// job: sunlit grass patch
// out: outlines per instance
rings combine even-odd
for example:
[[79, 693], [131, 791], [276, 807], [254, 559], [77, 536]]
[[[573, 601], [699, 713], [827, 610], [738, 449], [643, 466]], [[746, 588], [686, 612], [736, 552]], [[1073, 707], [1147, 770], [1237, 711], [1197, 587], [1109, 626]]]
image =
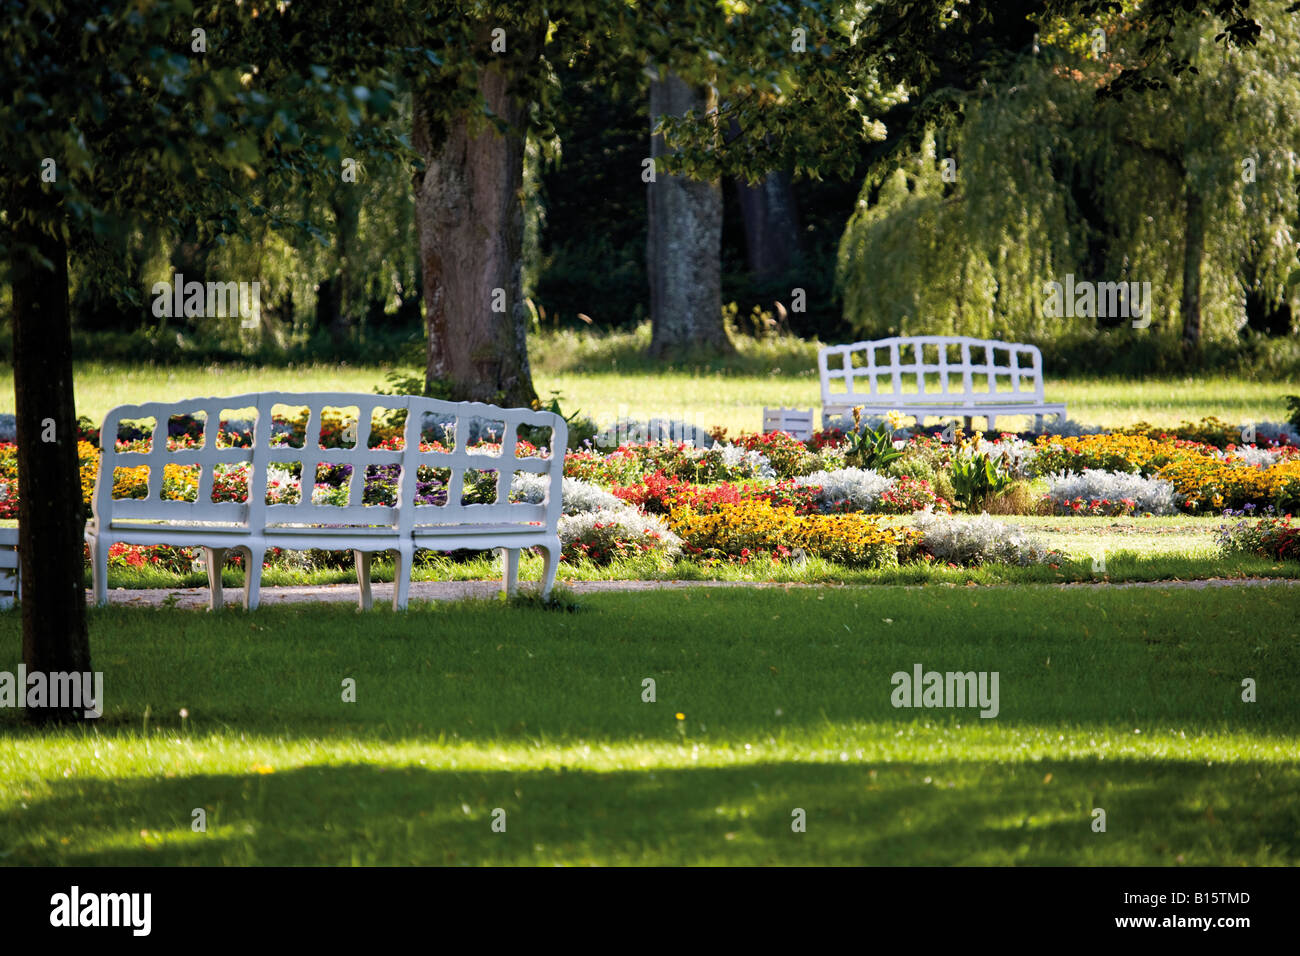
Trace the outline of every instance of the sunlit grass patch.
[[[705, 590], [586, 596], [569, 615], [494, 600], [417, 606], [405, 615], [320, 606], [267, 607], [253, 614], [111, 608], [91, 614], [94, 666], [105, 670], [105, 718], [83, 727], [37, 732], [0, 712], [0, 861], [7, 863], [221, 864], [586, 863], [947, 863], [1276, 864], [1299, 860], [1300, 649], [1289, 587], [1245, 590], [849, 589]], [[971, 709], [895, 709], [890, 675], [918, 663], [928, 669], [999, 672], [1000, 714], [987, 720]], [[0, 669], [13, 669], [19, 657], [18, 617], [0, 614]], [[1258, 701], [1241, 701], [1244, 677], [1258, 681]], [[1109, 814], [1106, 835], [1089, 826], [1098, 806]], [[790, 831], [795, 808], [807, 812], [807, 833]], [[356, 680], [356, 703], [341, 700], [343, 678]], [[196, 807], [206, 811], [207, 833], [191, 829]], [[506, 833], [490, 829], [496, 810], [505, 812]]]

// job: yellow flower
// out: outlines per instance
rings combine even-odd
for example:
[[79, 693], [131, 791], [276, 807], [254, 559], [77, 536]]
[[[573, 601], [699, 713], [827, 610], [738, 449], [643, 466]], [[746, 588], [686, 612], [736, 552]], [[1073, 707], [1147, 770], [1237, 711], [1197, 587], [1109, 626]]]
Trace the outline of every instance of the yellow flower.
[[900, 412], [896, 410], [890, 410], [885, 417], [887, 423], [892, 431], [900, 430], [905, 425], [905, 416]]
[[675, 714], [675, 716], [677, 720], [684, 720], [685, 718], [683, 713], [679, 712]]

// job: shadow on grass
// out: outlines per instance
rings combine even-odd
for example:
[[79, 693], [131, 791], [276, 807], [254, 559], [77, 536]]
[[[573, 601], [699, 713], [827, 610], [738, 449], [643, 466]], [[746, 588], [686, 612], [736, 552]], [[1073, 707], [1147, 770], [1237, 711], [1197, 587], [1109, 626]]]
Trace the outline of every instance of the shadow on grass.
[[[979, 765], [966, 762], [862, 764], [757, 763], [749, 766], [598, 773], [565, 769], [463, 772], [408, 766], [314, 766], [280, 772], [111, 781], [55, 780], [52, 796], [11, 811], [0, 826], [0, 862], [11, 865], [70, 865], [677, 864], [866, 864], [899, 865], [1295, 863], [1300, 852], [1300, 807], [1294, 801], [1298, 764], [1248, 763], [1210, 766], [1183, 761], [1082, 759], [1019, 765]], [[206, 808], [208, 832], [191, 831], [192, 809]], [[1107, 811], [1107, 832], [1092, 832], [1093, 807]], [[792, 832], [794, 809], [806, 811], [806, 833]], [[491, 829], [496, 808], [505, 811], [505, 833]]]

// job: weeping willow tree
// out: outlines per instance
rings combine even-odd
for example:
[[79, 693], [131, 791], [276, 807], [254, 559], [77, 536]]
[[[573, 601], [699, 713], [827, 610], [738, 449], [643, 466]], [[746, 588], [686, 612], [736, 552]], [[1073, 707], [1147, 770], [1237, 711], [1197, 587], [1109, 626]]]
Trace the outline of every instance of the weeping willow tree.
[[[981, 181], [970, 165], [957, 164], [958, 182], [945, 181], [954, 167], [943, 162], [954, 157], [936, 155], [935, 136], [928, 135], [915, 159], [899, 167], [881, 184], [874, 202], [863, 196], [848, 224], [839, 249], [838, 275], [847, 320], [856, 329], [872, 337], [896, 334], [961, 334], [988, 337], [996, 335], [1033, 339], [1048, 332], [1037, 277], [1052, 275], [1070, 252], [1070, 226], [1060, 192], [1052, 188], [1049, 169], [1022, 169], [1017, 177], [999, 176], [997, 191], [973, 185]], [[1027, 167], [1043, 157], [1025, 156], [1022, 164]]]
[[[319, 329], [337, 340], [365, 338], [367, 313], [380, 306], [388, 313], [417, 298], [413, 203], [404, 164], [403, 124], [409, 124], [409, 98], [401, 98], [389, 119], [353, 137], [354, 141], [332, 151], [326, 174], [308, 175], [299, 170], [274, 171], [247, 187], [247, 197], [257, 214], [233, 207], [223, 214], [239, 220], [252, 241], [228, 242], [223, 234], [208, 235], [202, 223], [150, 233], [152, 246], [143, 257], [141, 286], [147, 291], [156, 281], [169, 281], [177, 268], [191, 279], [258, 281], [261, 320], [245, 323], [239, 315], [194, 318], [153, 316], [147, 299], [140, 310], [155, 334], [179, 335], [178, 343], [248, 352], [263, 347], [282, 349], [300, 345]], [[76, 261], [75, 271], [90, 277], [94, 263]], [[183, 269], [178, 249], [187, 249], [188, 266]]]
[[1095, 93], [1121, 70], [1139, 61], [1138, 3], [1098, 24], [1044, 23], [1039, 43], [1008, 71], [1005, 81], [962, 99], [963, 124], [928, 136], [916, 154], [881, 183], [867, 182], [840, 244], [838, 276], [847, 321], [863, 335], [954, 333], [1046, 342], [1118, 324], [1113, 317], [1058, 318], [1047, 311], [1046, 285], [1072, 274], [1077, 281], [1151, 283], [1150, 324], [1121, 334], [1158, 336], [1164, 349], [1196, 352], [1204, 339], [1233, 339], [1245, 321], [1246, 295], [1275, 307], [1297, 290], [1288, 280], [1296, 268], [1297, 163], [1300, 141], [1300, 23], [1274, 2], [1257, 11], [1264, 29], [1259, 45], [1246, 50], [1214, 43], [1214, 31], [1192, 22], [1175, 31], [1171, 41], [1198, 72], [1167, 76], [1168, 89], [1129, 92], [1123, 99], [1099, 98]]

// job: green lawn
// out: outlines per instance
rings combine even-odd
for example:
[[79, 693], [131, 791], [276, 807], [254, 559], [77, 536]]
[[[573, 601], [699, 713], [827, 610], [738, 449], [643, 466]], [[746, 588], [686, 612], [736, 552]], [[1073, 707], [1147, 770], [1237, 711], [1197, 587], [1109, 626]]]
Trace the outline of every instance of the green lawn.
[[[815, 409], [820, 426], [820, 392], [815, 366], [805, 374], [741, 375], [717, 373], [665, 372], [646, 374], [623, 372], [538, 374], [538, 391], [557, 390], [564, 396], [566, 407], [580, 408], [603, 424], [624, 416], [642, 420], [654, 417], [681, 419], [704, 426], [722, 425], [735, 432], [760, 430], [764, 405]], [[1092, 425], [1118, 427], [1143, 421], [1168, 426], [1213, 415], [1232, 423], [1286, 420], [1288, 416], [1282, 397], [1289, 387], [1274, 383], [1261, 383], [1239, 378], [1128, 381], [1111, 379], [1049, 379], [1045, 390], [1048, 401], [1067, 403], [1069, 418]], [[1029, 416], [1005, 416], [997, 419], [998, 428], [1005, 430], [1033, 427]]]
[[[876, 589], [702, 590], [584, 597], [575, 614], [490, 602], [416, 606], [404, 616], [311, 606], [265, 608], [254, 614], [111, 608], [90, 614], [95, 665], [105, 671], [105, 718], [89, 726], [40, 734], [0, 711], [0, 861], [10, 864], [513, 864], [517, 863], [1300, 864], [1300, 653], [1292, 588], [1238, 590]], [[926, 669], [999, 672], [999, 715], [983, 720], [972, 710], [894, 709], [890, 675], [919, 663]], [[0, 614], [0, 669], [13, 670], [20, 656], [19, 618]], [[1258, 680], [1258, 703], [1239, 699], [1245, 677]], [[194, 808], [207, 811], [207, 833], [190, 829]], [[657, 681], [657, 703], [642, 702], [643, 679]], [[356, 680], [357, 703], [339, 699], [345, 678]], [[794, 809], [807, 812], [807, 833], [791, 832]], [[1094, 807], [1107, 814], [1106, 833], [1091, 830]], [[491, 830], [496, 807], [506, 812], [506, 832]]]
[[[605, 426], [621, 416], [642, 420], [661, 417], [691, 421], [705, 427], [722, 425], [734, 432], [758, 430], [764, 405], [820, 409], [815, 342], [740, 340], [740, 355], [700, 367], [682, 368], [647, 359], [643, 353], [649, 340], [648, 328], [605, 336], [558, 333], [535, 335], [530, 341], [536, 388], [544, 398], [558, 390], [565, 412], [579, 409]], [[1285, 384], [1233, 377], [1127, 380], [1064, 377], [1061, 370], [1046, 370], [1047, 400], [1067, 403], [1069, 416], [1084, 423], [1116, 427], [1141, 421], [1169, 425], [1213, 415], [1233, 423], [1286, 420], [1283, 395], [1296, 389]], [[116, 404], [257, 391], [270, 387], [286, 390], [330, 390], [372, 392], [384, 383], [385, 367], [314, 364], [295, 367], [156, 365], [80, 362], [75, 373], [77, 410], [97, 422]], [[0, 369], [0, 397], [13, 395], [12, 370]], [[1032, 423], [1025, 417], [998, 420], [1000, 428], [1020, 428]], [[0, 398], [0, 410], [8, 410], [13, 399]]]

